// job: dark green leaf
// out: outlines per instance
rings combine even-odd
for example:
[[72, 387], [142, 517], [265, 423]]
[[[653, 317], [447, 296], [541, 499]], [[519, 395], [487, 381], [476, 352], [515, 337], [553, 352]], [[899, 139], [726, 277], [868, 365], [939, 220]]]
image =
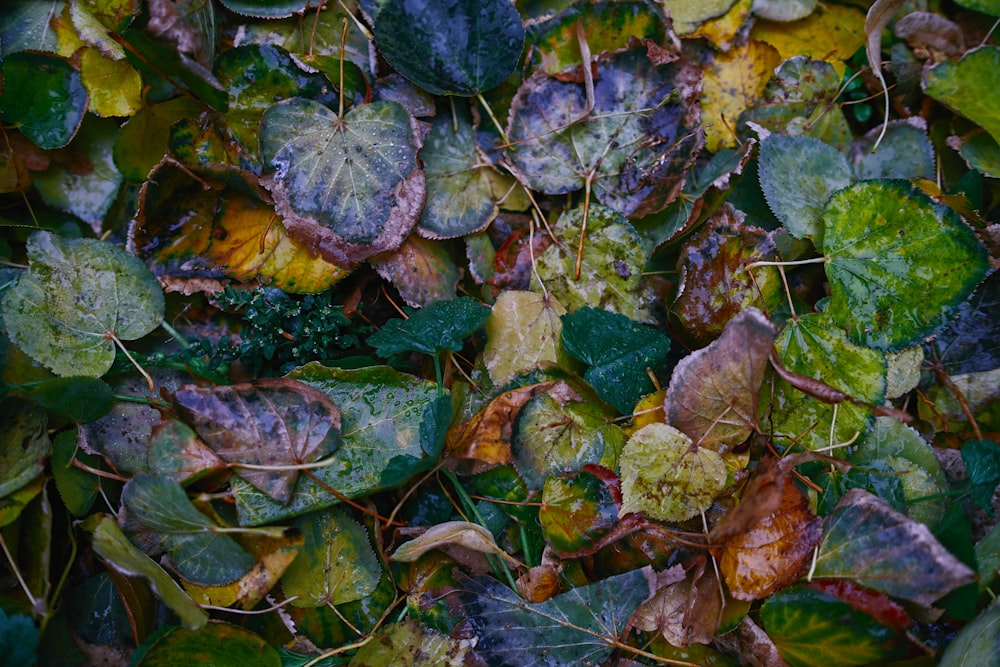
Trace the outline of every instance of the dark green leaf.
[[228, 105], [226, 93], [218, 86], [218, 82], [211, 79], [203, 69], [186, 63], [175, 50], [164, 45], [137, 28], [131, 27], [121, 32], [121, 38], [139, 53], [138, 57], [126, 48], [126, 54], [131, 62], [138, 67], [145, 62], [152, 61], [160, 71], [171, 77], [173, 82], [180, 82], [192, 93], [203, 102], [217, 110], [225, 112]]
[[622, 414], [630, 414], [639, 398], [655, 389], [648, 376], [647, 369], [655, 372], [664, 366], [670, 349], [670, 338], [652, 328], [638, 323], [625, 316], [592, 307], [585, 307], [563, 316], [562, 342], [565, 350], [572, 356], [588, 365], [584, 377], [604, 400], [612, 405]]
[[992, 499], [1000, 482], [1000, 445], [990, 440], [969, 440], [964, 443], [961, 450], [961, 455], [967, 471], [970, 485], [970, 493], [973, 500], [991, 515], [993, 511]]
[[30, 616], [19, 614], [8, 614], [0, 607], [0, 652], [4, 657], [6, 663], [12, 665], [32, 665], [36, 663], [40, 634]]
[[47, 420], [44, 411], [25, 399], [16, 397], [6, 397], [0, 403], [0, 499], [25, 487], [43, 473], [45, 461], [51, 452], [52, 445], [46, 432]]
[[99, 457], [77, 450], [76, 430], [67, 430], [58, 434], [53, 440], [53, 452], [51, 462], [52, 473], [60, 496], [67, 508], [73, 516], [80, 517], [86, 514], [91, 508], [98, 495], [101, 485], [101, 480], [97, 475], [72, 465], [73, 460], [77, 459], [94, 469], [100, 470], [101, 466]]
[[442, 395], [428, 405], [420, 425], [420, 444], [425, 456], [420, 458], [407, 454], [398, 455], [389, 460], [380, 478], [379, 485], [384, 488], [395, 488], [407, 480], [432, 468], [437, 464], [444, 447], [446, 436], [453, 412], [451, 396]]
[[463, 340], [484, 325], [491, 312], [489, 307], [470, 297], [462, 297], [448, 301], [438, 301], [418, 311], [410, 311], [409, 319], [391, 319], [380, 330], [368, 339], [368, 343], [376, 349], [376, 353], [383, 357], [406, 352], [419, 352], [433, 356], [449, 350], [456, 352], [462, 350]]
[[198, 629], [174, 628], [159, 636], [135, 665], [139, 667], [173, 667], [179, 664], [200, 665], [216, 665], [229, 664], [244, 667], [281, 667], [281, 659], [276, 649], [260, 636], [248, 630], [226, 623], [219, 622], [205, 625]]
[[969, 51], [959, 60], [947, 60], [925, 71], [923, 84], [926, 94], [951, 107], [960, 114], [982, 126], [996, 141], [1000, 141], [1000, 90], [990, 82], [1000, 67], [1000, 48], [994, 45], [986, 45]]
[[46, 381], [21, 388], [20, 392], [33, 400], [55, 417], [60, 420], [78, 423], [88, 423], [99, 419], [109, 413], [114, 402], [114, 396], [108, 384], [99, 379], [80, 377], [66, 377]]
[[0, 97], [0, 116], [6, 124], [14, 125], [29, 139], [42, 148], [48, 149], [59, 148], [69, 143], [76, 133], [87, 109], [88, 99], [78, 72], [64, 59], [51, 54], [28, 52], [20, 52], [7, 55], [0, 66], [3, 76], [3, 93]]
[[958, 316], [942, 333], [925, 346], [930, 360], [942, 362], [943, 370], [951, 376], [991, 370], [1000, 367], [1000, 272], [993, 272], [977, 289], [970, 300], [959, 307]]

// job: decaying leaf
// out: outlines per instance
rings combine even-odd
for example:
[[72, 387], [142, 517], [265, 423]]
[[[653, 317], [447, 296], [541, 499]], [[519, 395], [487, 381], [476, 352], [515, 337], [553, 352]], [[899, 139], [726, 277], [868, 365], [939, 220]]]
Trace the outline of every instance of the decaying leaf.
[[425, 553], [432, 550], [447, 547], [459, 547], [487, 554], [498, 555], [518, 565], [517, 560], [501, 549], [496, 543], [491, 533], [481, 526], [466, 521], [452, 521], [434, 525], [413, 539], [404, 543], [393, 552], [390, 559], [401, 562], [413, 562]]
[[701, 555], [686, 573], [680, 564], [657, 574], [658, 587], [652, 598], [641, 605], [634, 616], [637, 628], [647, 631], [657, 631], [673, 646], [684, 648], [692, 644], [707, 644], [712, 641], [718, 629], [723, 602], [719, 594], [719, 584], [710, 565], [706, 570], [707, 559]]
[[567, 367], [571, 362], [563, 348], [561, 340], [562, 322], [560, 318], [567, 311], [553, 296], [524, 291], [508, 290], [502, 293], [494, 305], [491, 316], [486, 322], [487, 341], [484, 352], [484, 361], [494, 383], [501, 386], [519, 374], [532, 370], [554, 366]]

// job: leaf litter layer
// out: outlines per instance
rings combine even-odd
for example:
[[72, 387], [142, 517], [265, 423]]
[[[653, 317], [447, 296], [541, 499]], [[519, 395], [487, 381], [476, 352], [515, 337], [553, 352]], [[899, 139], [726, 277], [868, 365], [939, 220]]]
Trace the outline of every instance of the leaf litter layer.
[[993, 659], [999, 538], [993, 499], [1000, 481], [1000, 360], [996, 343], [1000, 149], [997, 144], [995, 3], [959, 1], [962, 12], [917, 11], [899, 2], [847, 3], [448, 0], [404, 1], [74, 0], [68, 3], [9, 2], [0, 12], [0, 317], [0, 548], [0, 644], [39, 663], [406, 665], [741, 664], [985, 664]]

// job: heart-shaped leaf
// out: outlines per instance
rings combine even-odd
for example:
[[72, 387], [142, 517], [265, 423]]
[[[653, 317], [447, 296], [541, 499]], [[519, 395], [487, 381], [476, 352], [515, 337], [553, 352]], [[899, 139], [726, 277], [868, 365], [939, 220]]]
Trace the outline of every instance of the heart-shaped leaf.
[[502, 386], [519, 374], [532, 370], [552, 366], [566, 366], [570, 360], [563, 348], [561, 340], [562, 322], [560, 318], [566, 311], [554, 297], [525, 291], [507, 290], [499, 296], [486, 323], [487, 341], [484, 352], [484, 362], [495, 384]]
[[37, 232], [28, 239], [27, 245], [30, 267], [3, 296], [3, 313], [9, 336], [22, 350], [60, 375], [99, 377], [111, 367], [115, 357], [115, 339], [130, 340], [141, 338], [159, 326], [163, 316], [164, 298], [159, 284], [140, 260], [108, 242], [90, 239], [67, 240], [47, 232]]
[[6, 54], [0, 67], [4, 79], [3, 93], [0, 97], [0, 115], [6, 123], [15, 125], [24, 135], [41, 148], [52, 149], [64, 146], [74, 137], [87, 109], [88, 99], [79, 74], [65, 59], [49, 54], [30, 52], [19, 52]]
[[271, 172], [265, 183], [274, 196], [276, 208], [291, 233], [334, 263], [347, 266], [375, 254], [396, 248], [415, 225], [425, 198], [425, 178], [416, 156], [421, 144], [420, 133], [415, 121], [402, 106], [394, 102], [376, 102], [354, 108], [341, 117], [318, 102], [293, 97], [271, 107], [263, 116], [260, 133], [261, 154], [267, 170]]
[[224, 461], [231, 464], [249, 464], [275, 468], [264, 470], [244, 469], [238, 471], [243, 477], [278, 501], [287, 503], [292, 496], [299, 470], [279, 468], [315, 461], [331, 453], [340, 443], [340, 410], [325, 394], [295, 380], [283, 378], [265, 378], [252, 383], [206, 388], [190, 385], [179, 388], [174, 394], [173, 403], [175, 410]]
[[379, 1], [375, 3], [374, 32], [376, 44], [389, 63], [400, 73], [432, 94], [471, 96], [499, 85], [514, 71], [523, 46], [524, 32], [521, 19], [515, 7], [506, 0], [431, 0], [419, 3]]

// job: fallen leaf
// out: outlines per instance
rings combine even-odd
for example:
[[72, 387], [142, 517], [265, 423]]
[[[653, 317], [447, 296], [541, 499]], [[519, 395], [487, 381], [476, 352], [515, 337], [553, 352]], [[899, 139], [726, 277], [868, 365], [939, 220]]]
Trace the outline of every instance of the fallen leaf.
[[[719, 583], [710, 567], [706, 571], [706, 558], [701, 555], [685, 574], [680, 564], [656, 575], [659, 586], [652, 598], [642, 604], [634, 616], [636, 628], [646, 631], [656, 631], [673, 646], [685, 648], [693, 644], [709, 644], [715, 636], [718, 629], [723, 603], [719, 593]], [[677, 580], [677, 568], [682, 579]], [[672, 575], [661, 581], [662, 575]]]
[[567, 312], [554, 297], [526, 291], [506, 290], [499, 296], [485, 325], [487, 340], [484, 350], [484, 362], [495, 385], [502, 386], [518, 375], [532, 370], [548, 368], [552, 366], [569, 367], [572, 362], [564, 349], [561, 340], [562, 322], [560, 318]]
[[518, 561], [500, 548], [489, 531], [481, 526], [465, 521], [450, 521], [433, 525], [416, 537], [399, 546], [391, 555], [389, 559], [400, 562], [413, 562], [429, 551], [446, 547], [457, 547], [502, 557], [517, 565]]

